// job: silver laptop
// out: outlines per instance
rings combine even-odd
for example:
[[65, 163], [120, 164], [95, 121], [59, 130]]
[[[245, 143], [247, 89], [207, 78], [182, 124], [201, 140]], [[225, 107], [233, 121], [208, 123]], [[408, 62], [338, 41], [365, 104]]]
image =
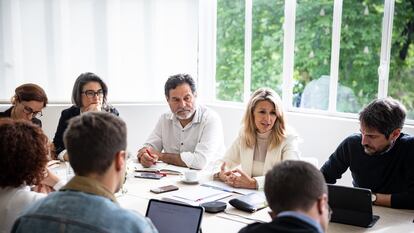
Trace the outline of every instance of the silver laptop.
[[372, 227], [376, 223], [380, 216], [373, 215], [372, 209], [371, 192], [369, 189], [350, 187], [328, 184], [329, 200], [329, 204], [333, 212], [331, 218], [331, 222], [334, 222], [352, 225], [364, 227]]
[[201, 232], [201, 223], [204, 210], [203, 207], [198, 206], [194, 206], [173, 202], [162, 201], [162, 200], [151, 199], [148, 204], [146, 213], [146, 217], [150, 218], [153, 223], [160, 233], [197, 233]]

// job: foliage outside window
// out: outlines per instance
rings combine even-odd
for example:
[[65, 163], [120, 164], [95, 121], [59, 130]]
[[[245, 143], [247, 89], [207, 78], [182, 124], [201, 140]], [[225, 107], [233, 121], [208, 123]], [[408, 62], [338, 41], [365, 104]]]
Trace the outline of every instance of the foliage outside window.
[[[331, 56], [333, 9], [334, 0], [296, 0], [295, 44], [293, 86], [293, 90], [282, 90], [283, 38], [282, 26], [285, 20], [283, 10], [288, 1], [276, 0], [253, 0], [252, 42], [252, 67], [251, 90], [267, 85], [280, 93], [284, 91], [292, 92], [294, 98], [291, 106], [326, 110], [328, 105]], [[344, 112], [357, 113], [366, 104], [377, 97], [378, 91], [378, 69], [380, 62], [380, 56], [382, 33], [382, 23], [384, 11], [384, 0], [348, 0], [342, 2], [342, 9], [337, 98], [337, 111]], [[221, 100], [242, 101], [243, 79], [248, 77], [243, 77], [244, 55], [244, 1], [234, 1], [218, 0], [217, 13], [217, 98]], [[400, 100], [407, 106], [409, 118], [414, 119], [414, 44], [414, 2], [410, 1], [396, 0], [392, 36], [389, 78], [388, 95]], [[326, 93], [320, 96], [316, 106], [306, 105], [305, 95], [307, 86], [316, 86], [310, 93], [314, 95], [321, 91], [321, 87]], [[221, 51], [235, 51], [239, 53], [225, 54]]]
[[219, 0], [217, 4], [217, 54], [216, 75], [217, 95], [219, 99], [230, 101], [242, 101], [243, 95], [244, 58], [244, 27], [245, 5], [244, 0], [234, 0], [229, 1], [225, 0]]
[[408, 111], [408, 119], [414, 119], [414, 1], [396, 0], [395, 3], [395, 9], [393, 25], [391, 56], [390, 70], [389, 75], [389, 90], [388, 95], [401, 101], [406, 107]]
[[[340, 58], [339, 61], [339, 86], [348, 88], [352, 91], [352, 95], [345, 99], [342, 106], [338, 105], [339, 111], [356, 113], [364, 106], [377, 97], [378, 83], [378, 68], [380, 64], [381, 39], [382, 31], [382, 22], [384, 7], [382, 0], [357, 1], [343, 1], [343, 7], [341, 33]], [[338, 95], [341, 93], [338, 90]]]
[[252, 92], [257, 89], [264, 86], [272, 88], [280, 95], [282, 94], [282, 78], [283, 56], [283, 34], [284, 12], [284, 0], [257, 0], [253, 2], [252, 42], [252, 75], [251, 90]]
[[294, 81], [293, 94], [294, 92], [293, 105], [299, 107], [327, 110], [328, 104], [329, 88], [329, 80], [323, 77], [329, 77], [330, 71], [330, 62], [331, 46], [332, 28], [333, 0], [318, 1], [306, 0], [301, 0], [297, 2], [296, 13], [295, 49], [294, 53], [295, 64], [293, 77]]

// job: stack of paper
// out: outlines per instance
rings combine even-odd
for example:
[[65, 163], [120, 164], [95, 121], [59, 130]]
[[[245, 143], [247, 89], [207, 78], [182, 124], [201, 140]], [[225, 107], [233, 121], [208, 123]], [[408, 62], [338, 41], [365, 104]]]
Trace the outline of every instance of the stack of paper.
[[198, 205], [202, 203], [213, 201], [215, 201], [231, 196], [232, 194], [230, 193], [215, 189], [210, 188], [208, 187], [198, 186], [191, 189], [181, 190], [175, 193], [170, 198], [174, 199], [194, 205]]
[[262, 191], [252, 190], [254, 189], [236, 188], [232, 187], [223, 182], [219, 181], [211, 181], [201, 184], [201, 186], [207, 187], [223, 191], [233, 193], [242, 194], [244, 195], [255, 192], [260, 192]]

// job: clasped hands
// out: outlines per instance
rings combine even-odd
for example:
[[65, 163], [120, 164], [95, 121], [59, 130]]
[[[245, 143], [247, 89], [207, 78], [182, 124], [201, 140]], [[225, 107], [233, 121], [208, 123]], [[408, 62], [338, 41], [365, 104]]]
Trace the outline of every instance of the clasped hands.
[[218, 174], [219, 179], [229, 185], [233, 187], [239, 188], [243, 188], [256, 189], [257, 187], [257, 183], [256, 179], [249, 177], [245, 172], [238, 168], [231, 170], [227, 170], [226, 167], [226, 162], [224, 162], [221, 166], [220, 172]]

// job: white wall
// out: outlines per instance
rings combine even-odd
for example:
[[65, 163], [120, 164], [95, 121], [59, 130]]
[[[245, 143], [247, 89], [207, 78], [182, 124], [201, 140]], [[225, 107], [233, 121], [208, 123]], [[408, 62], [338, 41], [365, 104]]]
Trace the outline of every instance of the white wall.
[[[299, 113], [288, 112], [286, 115], [289, 124], [294, 127], [303, 140], [299, 147], [303, 156], [307, 156], [316, 157], [319, 161], [319, 167], [323, 164], [341, 141], [346, 137], [351, 134], [359, 131], [359, 125], [357, 119], [348, 119]], [[118, 104], [114, 105], [119, 111], [121, 116], [127, 124], [128, 128], [128, 150], [134, 155], [139, 147], [144, 142], [155, 125], [161, 113], [170, 110], [166, 104]], [[229, 146], [236, 136], [240, 127], [241, 120], [244, 110], [242, 106], [233, 106], [213, 104], [207, 106], [215, 110], [220, 115], [223, 122], [225, 146]], [[60, 115], [61, 111], [71, 105], [48, 105], [41, 120], [42, 120], [45, 133], [52, 139], [54, 135]], [[351, 179], [348, 171], [339, 183], [351, 185]], [[414, 128], [411, 126], [405, 126], [404, 132], [414, 135]], [[2, 111], [8, 106], [0, 105], [0, 111]]]

